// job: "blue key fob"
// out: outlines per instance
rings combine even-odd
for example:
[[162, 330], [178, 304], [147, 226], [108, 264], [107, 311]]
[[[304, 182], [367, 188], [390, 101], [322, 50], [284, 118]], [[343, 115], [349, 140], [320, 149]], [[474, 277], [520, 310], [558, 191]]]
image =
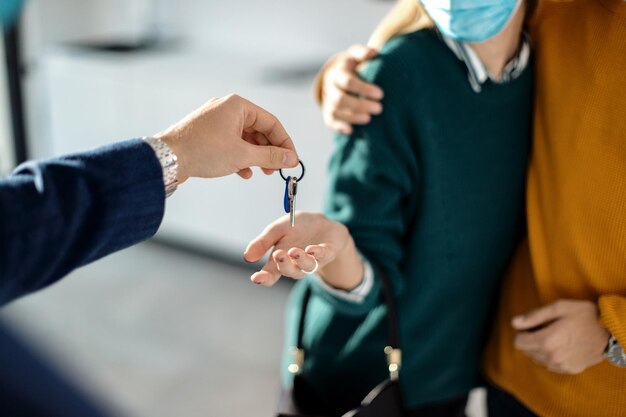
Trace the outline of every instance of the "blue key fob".
[[284, 207], [285, 213], [289, 213], [290, 212], [290, 208], [289, 189], [289, 185], [291, 177], [290, 175], [288, 178], [287, 176], [285, 183], [284, 202]]

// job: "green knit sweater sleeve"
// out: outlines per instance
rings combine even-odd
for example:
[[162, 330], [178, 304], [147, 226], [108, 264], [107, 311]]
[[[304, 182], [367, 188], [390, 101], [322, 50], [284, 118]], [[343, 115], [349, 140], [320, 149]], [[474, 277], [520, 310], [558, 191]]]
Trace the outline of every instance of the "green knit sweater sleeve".
[[383, 270], [391, 282], [396, 296], [403, 292], [404, 280], [400, 268], [405, 254], [404, 245], [408, 224], [416, 207], [417, 185], [419, 181], [415, 147], [417, 143], [411, 128], [411, 116], [416, 110], [409, 107], [407, 97], [411, 88], [401, 56], [401, 43], [391, 40], [381, 52], [378, 58], [370, 63], [362, 74], [362, 78], [381, 86], [385, 92], [382, 114], [373, 118], [370, 124], [356, 127], [351, 135], [336, 135], [335, 148], [329, 166], [329, 184], [325, 207], [326, 216], [343, 223], [348, 227], [360, 252], [373, 265], [375, 272], [375, 284], [363, 302], [359, 303], [335, 296], [322, 288], [315, 280], [311, 280], [314, 290], [332, 304], [336, 310], [346, 314], [359, 315], [365, 314], [382, 302], [379, 271]]

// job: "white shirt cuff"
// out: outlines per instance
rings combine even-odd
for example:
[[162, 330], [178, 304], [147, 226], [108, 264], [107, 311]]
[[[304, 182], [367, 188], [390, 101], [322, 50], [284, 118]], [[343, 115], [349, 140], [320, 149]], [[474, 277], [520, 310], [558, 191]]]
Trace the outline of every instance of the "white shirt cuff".
[[335, 288], [329, 285], [317, 274], [313, 274], [313, 277], [324, 290], [337, 297], [348, 301], [360, 304], [362, 303], [372, 290], [374, 283], [374, 277], [373, 270], [370, 263], [365, 258], [361, 257], [364, 268], [364, 272], [362, 281], [358, 286], [351, 290], [347, 291]]

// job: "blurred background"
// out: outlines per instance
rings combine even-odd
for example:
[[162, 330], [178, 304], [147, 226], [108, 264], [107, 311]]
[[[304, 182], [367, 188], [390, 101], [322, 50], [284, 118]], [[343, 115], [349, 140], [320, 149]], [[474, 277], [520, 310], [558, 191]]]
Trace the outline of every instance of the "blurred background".
[[[357, 42], [363, 43], [393, 2], [369, 0], [273, 0], [269, 2], [243, 0], [28, 0], [22, 17], [14, 30], [5, 30], [0, 49], [5, 64], [0, 69], [0, 174], [7, 174], [19, 161], [78, 151], [119, 140], [151, 135], [165, 128], [210, 98], [236, 92], [278, 115], [290, 133], [308, 170], [299, 188], [298, 209], [319, 210], [322, 203], [326, 166], [331, 147], [331, 134], [324, 126], [310, 90], [314, 76], [328, 56]], [[248, 282], [253, 267], [244, 264], [240, 257], [247, 243], [272, 221], [282, 215], [283, 182], [277, 175], [266, 177], [257, 173], [251, 182], [234, 177], [208, 181], [189, 180], [167, 203], [165, 222], [154, 240], [120, 253], [77, 271], [57, 285], [8, 305], [0, 316], [50, 361], [118, 416], [271, 416], [274, 411], [279, 383], [278, 371], [283, 325], [283, 309], [290, 286], [286, 281], [271, 289], [255, 287]]]

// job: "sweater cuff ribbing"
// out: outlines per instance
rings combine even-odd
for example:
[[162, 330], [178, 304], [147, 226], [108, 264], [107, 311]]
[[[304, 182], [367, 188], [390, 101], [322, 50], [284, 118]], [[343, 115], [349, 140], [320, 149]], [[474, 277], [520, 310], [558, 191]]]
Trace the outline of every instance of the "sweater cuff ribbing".
[[626, 297], [615, 295], [605, 295], [600, 297], [598, 302], [600, 313], [600, 318], [602, 323], [617, 340], [621, 346], [626, 346]]

